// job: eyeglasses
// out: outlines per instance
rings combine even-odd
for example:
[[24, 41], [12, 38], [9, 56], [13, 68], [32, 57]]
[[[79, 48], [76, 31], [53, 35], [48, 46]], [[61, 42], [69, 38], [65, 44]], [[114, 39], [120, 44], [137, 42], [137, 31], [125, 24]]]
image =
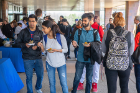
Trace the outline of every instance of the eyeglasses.
[[34, 23], [36, 21], [29, 21], [30, 23], [33, 22]]

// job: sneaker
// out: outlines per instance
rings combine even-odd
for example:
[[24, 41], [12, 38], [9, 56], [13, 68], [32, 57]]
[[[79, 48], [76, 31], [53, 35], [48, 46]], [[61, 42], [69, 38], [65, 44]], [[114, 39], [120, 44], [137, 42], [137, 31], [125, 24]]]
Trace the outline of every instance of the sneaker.
[[33, 69], [33, 75], [36, 75], [35, 69]]
[[35, 91], [38, 93], [43, 93], [41, 90], [41, 89]]
[[71, 57], [69, 56], [66, 58], [71, 59]]
[[84, 89], [83, 84], [85, 84], [80, 82], [78, 86], [77, 90], [83, 90]]
[[97, 83], [92, 83], [92, 92], [96, 93], [98, 91], [97, 87]]

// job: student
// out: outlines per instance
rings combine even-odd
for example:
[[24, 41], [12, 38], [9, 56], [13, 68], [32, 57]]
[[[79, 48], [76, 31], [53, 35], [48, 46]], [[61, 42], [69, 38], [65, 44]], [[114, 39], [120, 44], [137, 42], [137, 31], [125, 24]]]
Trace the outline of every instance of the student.
[[[36, 72], [37, 79], [35, 89], [37, 93], [42, 93], [41, 88], [42, 88], [43, 72], [44, 72], [42, 59], [42, 55], [41, 55], [42, 53], [41, 48], [37, 47], [38, 43], [39, 42], [43, 40], [43, 32], [39, 30], [37, 26], [36, 27], [37, 23], [37, 17], [33, 14], [32, 13], [29, 17], [29, 26], [21, 31], [18, 36], [17, 40], [16, 41], [16, 45], [19, 47], [21, 47], [23, 60], [24, 64], [25, 71], [26, 77], [27, 93], [33, 93], [32, 84], [33, 68], [35, 68]], [[30, 45], [29, 41], [30, 42], [31, 41], [32, 39], [34, 44], [35, 43], [36, 44]]]
[[35, 12], [35, 14], [37, 17], [37, 28], [38, 26], [39, 30], [42, 30], [42, 26], [43, 20], [41, 17], [42, 17], [42, 10], [41, 9], [37, 9]]
[[28, 28], [27, 27], [28, 18], [27, 17], [23, 17], [23, 20], [21, 20], [17, 23], [22, 23], [22, 29]]
[[15, 35], [14, 37], [16, 40], [18, 35], [22, 29], [21, 26], [22, 28], [22, 23], [18, 23], [18, 25], [15, 30]]
[[[74, 40], [74, 36], [76, 31], [81, 28], [82, 28], [82, 21], [80, 20], [79, 19], [78, 23], [73, 30], [71, 37], [72, 41]], [[77, 60], [77, 55], [78, 47], [74, 49], [74, 52], [76, 60]]]
[[[75, 64], [76, 70], [75, 75], [73, 83], [73, 91], [72, 89], [71, 93], [76, 93], [78, 86], [79, 83], [83, 72], [84, 67], [86, 67], [86, 86], [85, 93], [90, 93], [90, 91], [92, 83], [93, 69], [93, 65], [92, 65], [89, 57], [88, 61], [85, 61], [84, 57], [83, 59], [84, 53], [83, 55], [84, 49], [84, 47], [90, 47], [90, 42], [91, 42], [95, 41], [94, 38], [93, 33], [94, 29], [91, 27], [90, 23], [92, 18], [91, 17], [89, 14], [86, 13], [82, 15], [82, 27], [83, 25], [82, 31], [80, 36], [80, 40], [78, 40], [78, 29], [76, 32], [74, 36], [74, 39], [72, 43], [75, 48], [79, 45], [77, 60], [76, 65]], [[101, 41], [100, 40], [99, 33], [97, 31], [96, 41]], [[85, 46], [82, 44], [86, 42], [89, 42], [89, 45]]]
[[[103, 37], [102, 44], [102, 49], [105, 54], [104, 60], [103, 63], [105, 67], [105, 72], [107, 81], [108, 93], [116, 93], [117, 87], [117, 79], [119, 76], [120, 88], [120, 93], [129, 93], [128, 84], [129, 80], [130, 72], [132, 68], [132, 63], [131, 56], [134, 50], [134, 37], [132, 33], [123, 29], [123, 28], [125, 25], [125, 21], [121, 12], [118, 12], [115, 16], [113, 21], [115, 28], [113, 29], [111, 29], [105, 32]], [[121, 36], [122, 37], [117, 37], [117, 36]], [[119, 39], [122, 38], [124, 39]], [[111, 46], [112, 45], [114, 46]], [[126, 52], [123, 52], [124, 51]]]
[[14, 34], [13, 36], [14, 32], [14, 28], [17, 26], [17, 22], [16, 21], [12, 21], [11, 23], [6, 25], [4, 28], [4, 34], [7, 38], [11, 38], [14, 39]]
[[[50, 93], [56, 93], [56, 89], [55, 84], [56, 80], [55, 79], [55, 70], [57, 69], [60, 81], [60, 82], [62, 89], [63, 93], [68, 93], [67, 79], [66, 62], [64, 54], [65, 53], [68, 51], [66, 39], [65, 38], [63, 34], [62, 36], [62, 34], [58, 26], [59, 25], [53, 25], [53, 22], [49, 20], [45, 21], [44, 21], [42, 25], [42, 30], [46, 35], [47, 33], [46, 38], [44, 36], [43, 44], [45, 48], [45, 50], [50, 49], [51, 47], [51, 51], [47, 51], [46, 62], [46, 67], [49, 80], [50, 88]], [[43, 48], [42, 47], [42, 52], [44, 52]], [[42, 43], [40, 43], [40, 46], [42, 46]]]
[[64, 33], [65, 39], [66, 37], [68, 49], [67, 58], [71, 59], [70, 55], [70, 51], [71, 39], [72, 30], [71, 25], [70, 26], [67, 20], [68, 19], [62, 19], [63, 25], [61, 28], [62, 33]]
[[[136, 32], [135, 43], [135, 47], [134, 52], [136, 50], [139, 45], [140, 41], [139, 43], [140, 39], [140, 16], [135, 16], [134, 22], [136, 25]], [[136, 80], [136, 85], [137, 93], [140, 93], [140, 64], [135, 64], [134, 67], [135, 76]]]

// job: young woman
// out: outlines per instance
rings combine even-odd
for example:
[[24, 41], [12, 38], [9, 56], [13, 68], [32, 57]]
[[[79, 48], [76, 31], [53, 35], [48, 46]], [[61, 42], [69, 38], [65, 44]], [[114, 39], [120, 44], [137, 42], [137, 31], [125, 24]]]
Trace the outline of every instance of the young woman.
[[[106, 31], [104, 34], [102, 42], [102, 47], [103, 51], [105, 54], [104, 60], [105, 72], [107, 81], [108, 93], [116, 93], [117, 87], [117, 77], [119, 77], [120, 86], [121, 90], [120, 88], [120, 93], [129, 93], [128, 86], [129, 79], [131, 68], [132, 70], [132, 64], [131, 55], [133, 54], [134, 48], [134, 37], [132, 33], [130, 32], [125, 31], [123, 28], [125, 25], [125, 21], [123, 17], [123, 14], [120, 12], [119, 12], [115, 15], [114, 19], [113, 23], [114, 23], [115, 28], [111, 30]], [[128, 45], [128, 59], [129, 58], [128, 62], [129, 63], [124, 65], [123, 63], [128, 61], [126, 59], [125, 61], [121, 61], [124, 59], [127, 58], [126, 56], [119, 57], [118, 56], [117, 51], [112, 50], [112, 52], [109, 52], [110, 48], [111, 49], [109, 44], [111, 44], [110, 42], [114, 36], [114, 34], [117, 36], [122, 36], [122, 35], [126, 38]], [[120, 63], [127, 67], [125, 68], [127, 69], [122, 70], [118, 70], [118, 67], [116, 70], [112, 69], [110, 69], [110, 66], [115, 67], [113, 66], [120, 67], [119, 65], [114, 63], [115, 61], [116, 63], [116, 58], [118, 63], [118, 60]], [[115, 54], [117, 54], [117, 56], [115, 55], [115, 60], [113, 59], [113, 55]], [[110, 54], [112, 57], [109, 61], [108, 56], [110, 58]], [[119, 49], [123, 47], [118, 46], [117, 45], [117, 49], [119, 47]], [[122, 59], [119, 61], [118, 59], [118, 58]], [[109, 62], [111, 63], [109, 65], [108, 61]], [[125, 32], [127, 33], [124, 33]], [[123, 59], [122, 58], [123, 57]]]
[[[49, 49], [51, 48], [52, 50], [51, 51], [47, 51], [46, 62], [46, 67], [49, 80], [50, 88], [50, 93], [56, 93], [55, 82], [56, 82], [55, 79], [55, 70], [57, 69], [60, 81], [60, 85], [61, 83], [63, 93], [68, 93], [67, 79], [66, 68], [66, 62], [65, 64], [66, 59], [65, 58], [64, 53], [67, 53], [68, 49], [67, 47], [67, 43], [65, 38], [62, 34], [58, 26], [57, 25], [53, 25], [53, 22], [49, 20], [42, 22], [42, 30], [46, 35], [47, 33], [47, 39], [45, 44], [45, 40], [43, 40], [43, 44], [45, 48], [45, 50]], [[43, 47], [41, 43], [39, 43], [38, 46], [40, 46], [42, 50], [43, 51], [44, 51]], [[59, 43], [58, 41], [57, 34], [58, 36], [59, 34], [61, 41], [61, 45], [59, 40]]]

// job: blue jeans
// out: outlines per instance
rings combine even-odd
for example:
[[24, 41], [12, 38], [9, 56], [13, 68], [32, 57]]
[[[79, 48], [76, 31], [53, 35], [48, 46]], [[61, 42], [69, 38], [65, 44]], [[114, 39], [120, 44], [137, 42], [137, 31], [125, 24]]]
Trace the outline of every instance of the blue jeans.
[[44, 71], [42, 59], [37, 59], [35, 60], [24, 60], [24, 65], [26, 77], [27, 92], [28, 93], [33, 93], [32, 84], [33, 69], [34, 67], [36, 72], [37, 78], [36, 87], [35, 85], [36, 90], [38, 90], [42, 88], [43, 73]]
[[74, 49], [75, 58], [77, 58], [78, 47]]
[[90, 63], [85, 62], [81, 62], [77, 61], [75, 66], [76, 70], [75, 77], [73, 83], [73, 91], [72, 89], [71, 93], [76, 93], [78, 86], [79, 83], [82, 75], [84, 66], [86, 66], [86, 86], [85, 93], [90, 93], [92, 83], [93, 69], [93, 65]]
[[137, 93], [140, 93], [140, 64], [135, 64], [134, 68], [136, 80], [136, 85]]
[[[56, 89], [55, 84], [56, 83], [55, 76], [55, 72], [56, 68], [49, 65], [47, 61], [46, 63], [46, 67], [49, 80], [50, 89], [50, 93], [56, 93]], [[64, 65], [62, 66], [57, 68], [58, 73], [60, 81], [61, 86], [62, 88], [63, 93], [68, 93], [67, 79], [66, 69], [66, 65]]]

